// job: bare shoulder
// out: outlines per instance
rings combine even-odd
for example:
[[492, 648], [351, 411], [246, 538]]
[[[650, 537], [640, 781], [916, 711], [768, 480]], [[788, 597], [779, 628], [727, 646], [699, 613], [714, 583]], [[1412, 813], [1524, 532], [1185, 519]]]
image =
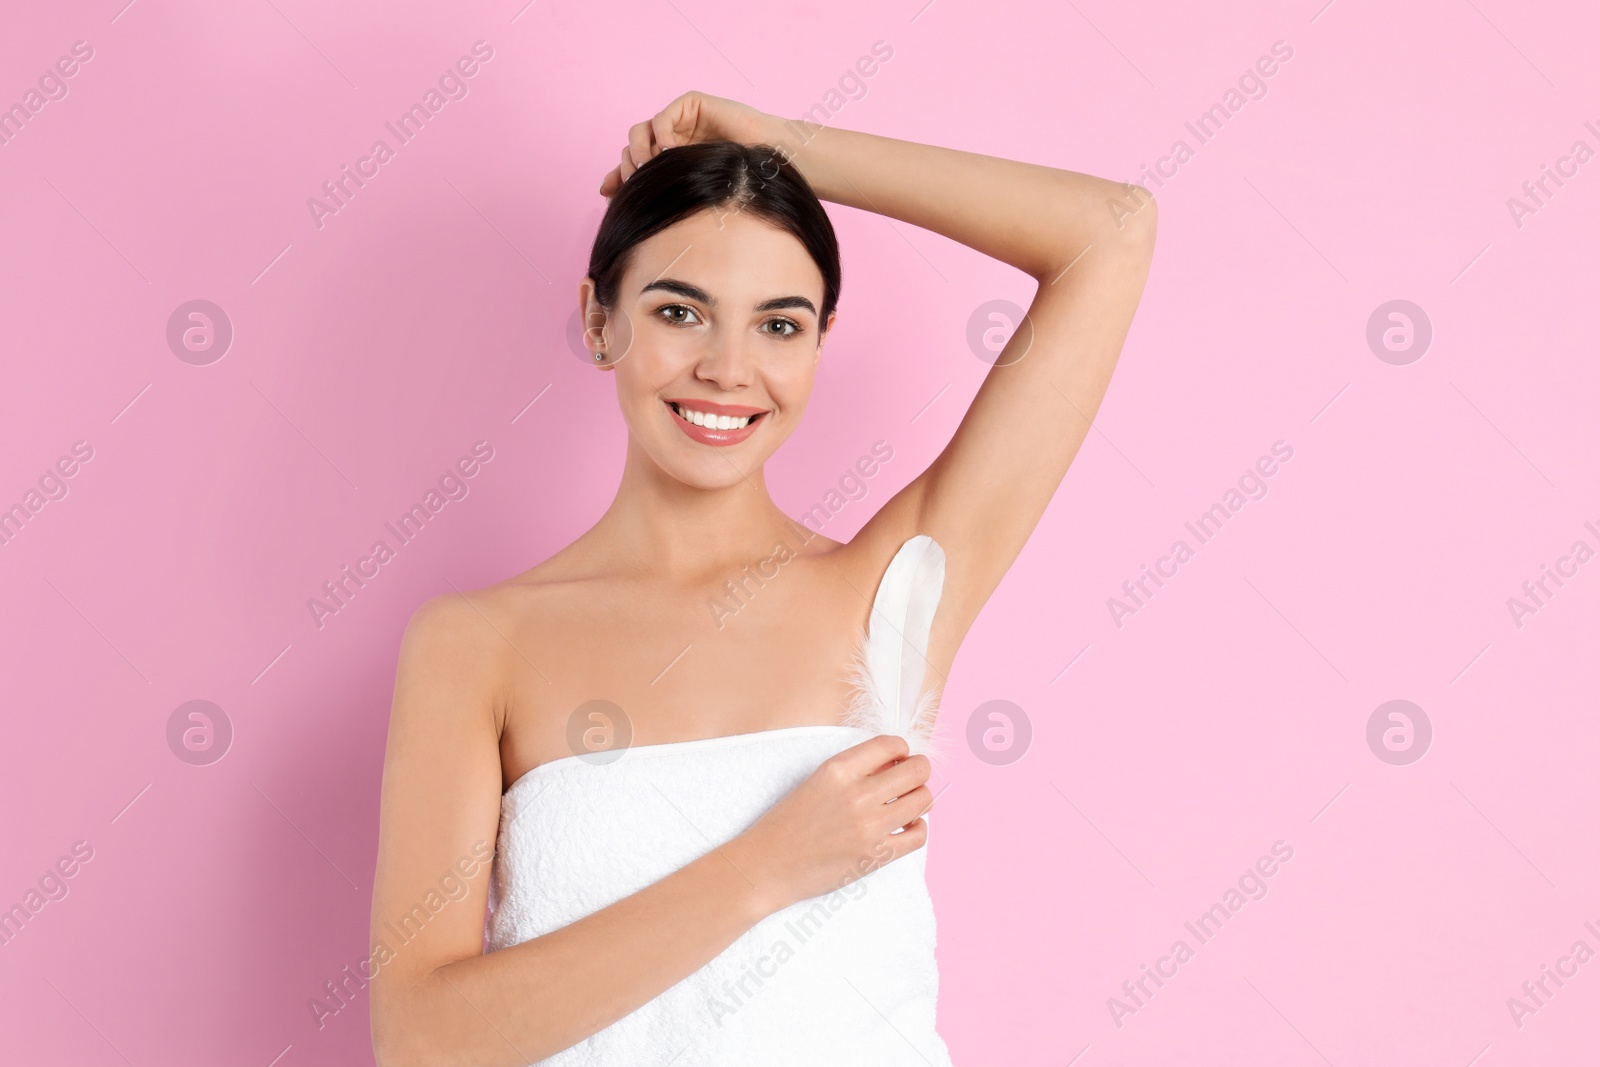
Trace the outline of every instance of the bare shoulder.
[[554, 616], [555, 590], [562, 584], [558, 568], [547, 568], [553, 560], [489, 586], [470, 590], [457, 590], [433, 596], [419, 605], [408, 620], [401, 643], [396, 687], [398, 691], [451, 694], [447, 705], [460, 710], [474, 704], [492, 711], [497, 733], [503, 729], [511, 679], [516, 673], [516, 665], [542, 644], [543, 632]]
[[451, 594], [432, 597], [415, 610], [405, 626], [398, 657], [390, 724], [391, 756], [396, 738], [414, 733], [432, 737], [437, 731], [454, 732], [466, 722], [487, 720], [498, 733], [501, 705], [497, 656], [489, 639], [494, 633], [468, 595]]
[[581, 562], [572, 555], [569, 548], [522, 572], [485, 587], [469, 590], [455, 590], [429, 598], [414, 611], [406, 629], [406, 641], [415, 643], [420, 650], [436, 655], [446, 653], [469, 653], [477, 649], [493, 660], [498, 646], [505, 646], [513, 633], [521, 634], [541, 620], [544, 610], [551, 606], [555, 591], [575, 580], [581, 571]]
[[[378, 856], [373, 893], [373, 938], [384, 936], [379, 924], [403, 916], [460, 857], [483, 856], [496, 839], [502, 789], [499, 741], [507, 703], [505, 656], [499, 632], [507, 626], [504, 596], [493, 588], [436, 595], [419, 605], [407, 622], [399, 653], [383, 774]], [[481, 872], [471, 880], [471, 907], [447, 910], [428, 924], [377, 982], [414, 981], [438, 965], [481, 952], [488, 874]]]
[[453, 589], [422, 601], [407, 621], [399, 648], [390, 721], [390, 756], [407, 748], [406, 739], [421, 739], [411, 750], [432, 753], [426, 758], [436, 763], [460, 745], [498, 747], [514, 714], [528, 705], [530, 671], [537, 679], [544, 675], [535, 664], [559, 656], [563, 625], [572, 625], [571, 588], [575, 571], [570, 554], [564, 551], [538, 565], [496, 583], [476, 589]]
[[505, 597], [492, 589], [453, 592], [428, 598], [414, 611], [406, 626], [401, 647], [402, 668], [408, 663], [433, 669], [448, 669], [455, 673], [483, 672], [492, 668], [498, 658], [493, 640], [498, 630], [496, 620], [504, 621], [506, 613]]

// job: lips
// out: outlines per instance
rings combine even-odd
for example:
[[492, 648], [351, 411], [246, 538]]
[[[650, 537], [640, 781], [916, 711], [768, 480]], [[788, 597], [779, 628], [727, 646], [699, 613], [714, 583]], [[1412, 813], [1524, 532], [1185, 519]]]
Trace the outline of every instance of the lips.
[[[664, 398], [669, 416], [684, 434], [698, 443], [719, 447], [735, 445], [750, 437], [763, 422], [768, 410], [742, 405], [729, 405], [688, 398]], [[723, 429], [699, 425], [684, 416], [690, 411], [709, 415], [751, 419], [744, 427]]]

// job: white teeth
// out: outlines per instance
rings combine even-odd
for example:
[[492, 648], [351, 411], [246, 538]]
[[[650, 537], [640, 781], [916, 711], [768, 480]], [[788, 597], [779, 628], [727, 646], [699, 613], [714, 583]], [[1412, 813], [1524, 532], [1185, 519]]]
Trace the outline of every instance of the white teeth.
[[751, 417], [736, 417], [710, 414], [683, 407], [679, 405], [672, 405], [675, 411], [686, 420], [703, 427], [718, 430], [729, 430], [743, 428], [749, 424]]

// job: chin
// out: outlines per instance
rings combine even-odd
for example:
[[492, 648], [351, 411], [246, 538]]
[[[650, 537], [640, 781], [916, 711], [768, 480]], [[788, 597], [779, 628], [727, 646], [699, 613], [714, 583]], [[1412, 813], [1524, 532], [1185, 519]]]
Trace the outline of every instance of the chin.
[[[761, 467], [770, 453], [746, 453], [742, 455], [725, 455], [708, 452], [699, 456], [687, 456], [681, 445], [669, 448], [669, 454], [656, 453], [653, 457], [662, 470], [685, 485], [705, 490], [722, 489], [737, 485]], [[696, 451], [701, 451], [703, 446], [691, 446]], [[737, 450], [719, 450], [718, 453]]]
[[685, 486], [706, 491], [721, 490], [735, 487], [748, 477], [749, 471], [738, 470], [725, 464], [720, 464], [722, 471], [698, 470], [689, 471], [667, 469], [669, 473]]

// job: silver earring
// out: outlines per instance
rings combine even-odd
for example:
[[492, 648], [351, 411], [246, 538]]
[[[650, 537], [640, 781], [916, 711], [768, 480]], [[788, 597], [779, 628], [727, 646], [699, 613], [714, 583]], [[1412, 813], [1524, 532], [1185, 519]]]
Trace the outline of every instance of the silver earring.
[[594, 359], [597, 361], [603, 361], [604, 357], [603, 352], [598, 350], [594, 352]]

